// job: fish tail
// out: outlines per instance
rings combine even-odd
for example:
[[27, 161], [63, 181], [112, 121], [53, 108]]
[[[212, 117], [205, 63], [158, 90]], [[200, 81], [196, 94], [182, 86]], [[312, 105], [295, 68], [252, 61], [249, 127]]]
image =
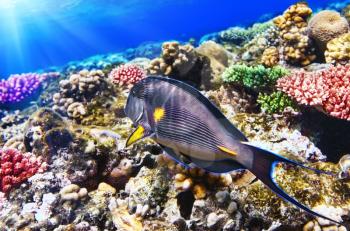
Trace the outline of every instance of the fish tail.
[[285, 191], [280, 188], [274, 179], [273, 176], [274, 169], [277, 164], [282, 162], [305, 168], [313, 171], [317, 173], [322, 173], [330, 175], [334, 175], [333, 174], [308, 167], [301, 164], [285, 158], [275, 154], [271, 152], [252, 145], [248, 143], [243, 142], [243, 144], [249, 147], [253, 152], [254, 157], [253, 160], [253, 164], [251, 169], [249, 169], [254, 175], [266, 185], [281, 198], [291, 203], [307, 212], [312, 215], [323, 218], [340, 225], [345, 225], [332, 219], [311, 210], [311, 209], [300, 203], [295, 199], [287, 194]]

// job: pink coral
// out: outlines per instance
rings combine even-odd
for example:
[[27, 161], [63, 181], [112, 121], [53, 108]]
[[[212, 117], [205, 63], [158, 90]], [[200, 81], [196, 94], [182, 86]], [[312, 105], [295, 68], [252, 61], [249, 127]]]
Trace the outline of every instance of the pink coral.
[[41, 157], [36, 157], [31, 153], [22, 153], [15, 149], [0, 149], [0, 191], [5, 193], [9, 191], [13, 187], [21, 183], [38, 172], [43, 172], [46, 168], [46, 164]]
[[136, 65], [130, 64], [124, 64], [126, 65], [121, 65], [117, 68], [113, 69], [109, 75], [109, 77], [113, 83], [118, 84], [121, 86], [128, 85], [132, 85], [144, 78], [146, 77], [146, 73], [145, 70], [140, 67]]
[[341, 119], [350, 120], [350, 64], [343, 66], [339, 65], [330, 67], [329, 69], [319, 71], [311, 72], [300, 71], [286, 77], [281, 78], [277, 82], [277, 88], [287, 94], [301, 104], [313, 106], [322, 110], [330, 115]]

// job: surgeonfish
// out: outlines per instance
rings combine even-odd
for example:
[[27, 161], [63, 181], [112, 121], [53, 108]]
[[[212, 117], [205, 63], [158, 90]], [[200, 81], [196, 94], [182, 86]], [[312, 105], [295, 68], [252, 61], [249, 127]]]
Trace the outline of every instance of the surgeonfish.
[[273, 172], [276, 164], [281, 162], [305, 168], [318, 173], [326, 173], [305, 166], [276, 154], [250, 144], [246, 137], [204, 96], [196, 89], [185, 83], [169, 78], [164, 77], [150, 76], [135, 84], [130, 91], [125, 108], [125, 113], [133, 122], [136, 128], [126, 141], [126, 147], [144, 138], [149, 137], [159, 144], [166, 153], [183, 165], [193, 164], [212, 173], [224, 173], [240, 169], [247, 169], [251, 172], [281, 198], [291, 203], [312, 215], [327, 219], [335, 223], [339, 222], [313, 211], [290, 196], [278, 186], [273, 176]]

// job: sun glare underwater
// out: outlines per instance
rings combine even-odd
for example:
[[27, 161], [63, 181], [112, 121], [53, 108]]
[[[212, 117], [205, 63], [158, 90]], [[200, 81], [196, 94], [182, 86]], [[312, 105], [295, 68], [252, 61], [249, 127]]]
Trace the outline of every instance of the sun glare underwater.
[[120, 230], [124, 231], [187, 230], [199, 231], [268, 230], [344, 231], [350, 228], [350, 0], [221, 1], [197, 0], [0, 0], [0, 231], [30, 230], [79, 231]]

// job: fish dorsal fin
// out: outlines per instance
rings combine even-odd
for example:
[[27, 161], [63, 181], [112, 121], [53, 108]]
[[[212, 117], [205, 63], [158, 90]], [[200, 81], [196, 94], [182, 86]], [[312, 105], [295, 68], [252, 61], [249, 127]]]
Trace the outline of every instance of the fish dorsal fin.
[[235, 139], [242, 141], [247, 141], [247, 138], [232, 124], [216, 106], [212, 103], [201, 93], [196, 89], [193, 87], [185, 83], [171, 78], [165, 77], [153, 76], [150, 76], [144, 80], [147, 81], [161, 81], [169, 83], [185, 91], [190, 94], [207, 107], [210, 112], [214, 115], [226, 130], [235, 137]]

